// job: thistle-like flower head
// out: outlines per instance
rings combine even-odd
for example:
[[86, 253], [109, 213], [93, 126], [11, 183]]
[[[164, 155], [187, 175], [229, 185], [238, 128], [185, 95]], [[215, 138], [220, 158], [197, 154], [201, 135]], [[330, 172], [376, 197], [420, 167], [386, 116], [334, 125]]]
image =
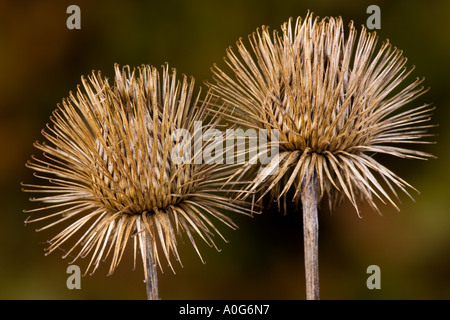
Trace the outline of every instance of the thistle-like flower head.
[[[226, 62], [230, 70], [225, 72], [215, 65], [213, 69], [215, 82], [209, 86], [227, 103], [229, 109], [223, 111], [222, 116], [245, 127], [257, 129], [277, 129], [280, 149], [278, 166], [271, 164], [251, 167], [258, 168], [246, 189], [261, 191], [261, 197], [269, 192], [277, 201], [290, 190], [294, 190], [293, 200], [299, 203], [302, 181], [313, 176], [321, 196], [327, 193], [331, 207], [345, 195], [359, 212], [358, 199], [365, 200], [378, 211], [375, 199], [390, 203], [397, 208], [390, 192], [397, 198], [396, 187], [408, 194], [409, 184], [375, 159], [374, 154], [386, 154], [403, 158], [427, 159], [433, 155], [409, 148], [408, 144], [428, 143], [422, 138], [428, 137], [427, 129], [433, 125], [428, 124], [433, 107], [426, 105], [407, 108], [408, 104], [426, 91], [421, 85], [424, 79], [418, 79], [404, 86], [405, 80], [413, 69], [406, 68], [407, 60], [401, 51], [385, 42], [376, 50], [377, 37], [375, 32], [369, 33], [363, 26], [358, 39], [356, 29], [351, 22], [347, 34], [341, 18], [330, 18], [318, 19], [309, 14], [305, 19], [290, 20], [282, 26], [281, 32], [270, 33], [268, 27], [263, 27], [249, 36], [249, 47], [242, 39], [237, 42], [237, 50], [231, 48], [227, 50]], [[243, 171], [250, 172], [250, 166], [244, 166]]]
[[[177, 234], [184, 232], [199, 254], [194, 237], [199, 236], [211, 246], [215, 246], [213, 239], [215, 233], [220, 234], [215, 225], [216, 220], [234, 228], [234, 224], [225, 211], [246, 213], [245, 209], [237, 202], [231, 202], [216, 191], [231, 172], [232, 167], [195, 163], [189, 159], [182, 161], [173, 161], [172, 156], [187, 151], [178, 145], [180, 138], [177, 128], [193, 132], [195, 121], [203, 121], [203, 125], [215, 126], [214, 120], [205, 124], [204, 110], [211, 98], [209, 94], [201, 101], [201, 91], [195, 92], [193, 78], [178, 80], [175, 70], [169, 72], [168, 66], [163, 67], [162, 74], [154, 67], [143, 66], [135, 70], [125, 67], [121, 69], [115, 65], [115, 80], [112, 86], [98, 73], [82, 80], [83, 87], [64, 101], [53, 114], [50, 125], [42, 133], [47, 142], [34, 144], [42, 153], [41, 157], [34, 157], [26, 165], [35, 171], [35, 176], [43, 180], [43, 184], [25, 185], [27, 191], [44, 195], [30, 200], [41, 202], [43, 206], [27, 211], [33, 215], [26, 223], [48, 221], [40, 230], [61, 226], [61, 231], [50, 240], [49, 253], [59, 248], [65, 248], [65, 256], [71, 256], [74, 261], [80, 257], [91, 256], [86, 272], [94, 272], [99, 266], [100, 260], [111, 258], [109, 273], [112, 273], [119, 263], [129, 240], [133, 238], [135, 263], [137, 250], [145, 250], [146, 241], [150, 241], [157, 263], [161, 266], [158, 251], [162, 251], [172, 269], [171, 258], [179, 259], [177, 248]], [[182, 145], [186, 148], [193, 148], [192, 140], [185, 140]]]

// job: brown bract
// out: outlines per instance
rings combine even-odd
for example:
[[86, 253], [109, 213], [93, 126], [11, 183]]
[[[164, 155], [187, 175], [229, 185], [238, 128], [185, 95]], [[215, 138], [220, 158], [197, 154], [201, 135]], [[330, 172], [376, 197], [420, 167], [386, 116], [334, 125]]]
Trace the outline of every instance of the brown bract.
[[[179, 163], [172, 161], [172, 152], [184, 150], [174, 148], [180, 138], [177, 129], [187, 130], [194, 137], [194, 121], [203, 121], [203, 125], [210, 128], [216, 125], [213, 119], [206, 123], [205, 110], [211, 98], [209, 94], [200, 102], [201, 91], [194, 92], [194, 79], [184, 76], [179, 80], [174, 69], [170, 73], [167, 65], [162, 68], [162, 73], [149, 65], [132, 70], [128, 66], [121, 69], [116, 64], [114, 82], [112, 86], [99, 73], [82, 79], [83, 86], [62, 103], [53, 114], [50, 125], [42, 132], [46, 142], [34, 144], [41, 152], [41, 157], [34, 157], [27, 165], [42, 180], [42, 184], [24, 184], [27, 191], [44, 195], [30, 200], [40, 202], [42, 206], [25, 211], [32, 214], [27, 223], [46, 222], [40, 230], [61, 226], [62, 230], [49, 241], [48, 253], [60, 248], [67, 248], [64, 257], [71, 256], [74, 261], [81, 257], [91, 256], [86, 272], [94, 273], [103, 259], [111, 258], [109, 273], [113, 272], [119, 263], [127, 246], [128, 240], [133, 239], [135, 263], [137, 250], [142, 251], [145, 269], [145, 252], [148, 240], [159, 265], [161, 265], [159, 251], [163, 253], [172, 269], [171, 256], [180, 261], [177, 249], [177, 235], [184, 232], [200, 255], [195, 240], [196, 235], [215, 248], [213, 238], [215, 234], [221, 235], [215, 225], [218, 221], [235, 228], [228, 213], [249, 213], [241, 202], [232, 202], [217, 191], [234, 171], [235, 167], [218, 165], [196, 164], [189, 160]], [[193, 148], [193, 141], [184, 141], [185, 148]]]
[[248, 45], [242, 39], [237, 42], [236, 48], [228, 48], [225, 60], [229, 68], [225, 71], [216, 66], [212, 69], [215, 81], [209, 87], [228, 104], [226, 108], [214, 111], [228, 121], [247, 128], [271, 130], [278, 130], [280, 151], [276, 164], [258, 165], [245, 165], [238, 174], [247, 179], [248, 185], [242, 194], [245, 199], [249, 191], [260, 191], [260, 201], [267, 192], [280, 204], [280, 199], [290, 190], [294, 190], [293, 201], [299, 202], [302, 183], [315, 175], [320, 198], [327, 194], [332, 208], [345, 195], [351, 202], [359, 214], [359, 199], [365, 200], [377, 211], [376, 199], [390, 203], [398, 209], [393, 197], [398, 198], [395, 189], [399, 189], [409, 195], [407, 189], [413, 187], [375, 159], [374, 154], [385, 154], [403, 158], [426, 159], [433, 155], [407, 146], [427, 143], [430, 116], [433, 107], [429, 105], [406, 107], [415, 99], [427, 91], [421, 85], [424, 79], [417, 79], [405, 85], [406, 79], [414, 69], [406, 67], [407, 60], [401, 51], [385, 41], [378, 50], [376, 32], [367, 32], [363, 26], [358, 38], [356, 28], [350, 23], [347, 32], [341, 18], [315, 18], [310, 14], [304, 19], [290, 20], [282, 26], [281, 32], [275, 31], [271, 33], [267, 27], [262, 27], [248, 37]]

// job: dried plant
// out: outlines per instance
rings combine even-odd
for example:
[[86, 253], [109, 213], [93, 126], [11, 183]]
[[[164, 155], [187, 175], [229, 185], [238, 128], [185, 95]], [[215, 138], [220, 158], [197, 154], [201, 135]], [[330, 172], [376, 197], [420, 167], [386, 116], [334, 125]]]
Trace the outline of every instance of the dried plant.
[[[111, 259], [109, 270], [110, 275], [121, 261], [129, 239], [133, 239], [134, 261], [135, 265], [137, 252], [141, 251], [149, 299], [158, 299], [157, 265], [161, 266], [160, 252], [164, 255], [173, 270], [171, 259], [180, 260], [177, 248], [177, 236], [184, 232], [201, 258], [194, 236], [198, 236], [211, 246], [216, 247], [213, 239], [214, 233], [223, 238], [215, 225], [216, 220], [234, 229], [234, 224], [226, 212], [249, 213], [243, 203], [233, 202], [216, 191], [236, 167], [202, 164], [197, 164], [189, 159], [176, 163], [171, 157], [173, 152], [185, 152], [174, 148], [180, 137], [176, 129], [184, 129], [193, 132], [195, 121], [206, 121], [205, 109], [211, 99], [210, 93], [200, 102], [201, 90], [195, 93], [193, 80], [183, 76], [182, 81], [177, 79], [176, 71], [169, 72], [169, 66], [163, 67], [162, 76], [154, 67], [146, 66], [130, 71], [129, 67], [120, 68], [116, 64], [114, 85], [110, 86], [107, 78], [103, 79], [100, 72], [82, 80], [84, 91], [79, 87], [76, 95], [72, 94], [53, 112], [52, 123], [42, 133], [47, 142], [34, 144], [42, 152], [43, 158], [33, 157], [27, 166], [35, 171], [35, 176], [44, 180], [42, 184], [24, 184], [26, 191], [45, 195], [30, 200], [41, 202], [42, 206], [25, 212], [40, 216], [27, 220], [25, 223], [48, 222], [41, 230], [66, 224], [59, 233], [50, 240], [46, 253], [51, 253], [71, 240], [74, 242], [63, 256], [73, 258], [71, 264], [81, 257], [91, 256], [86, 272], [94, 273], [102, 260]], [[211, 128], [217, 124], [213, 118], [204, 125]], [[193, 140], [182, 143], [185, 148], [193, 148]]]
[[433, 106], [426, 105], [410, 108], [403, 108], [426, 91], [421, 85], [424, 79], [417, 79], [401, 89], [397, 89], [413, 70], [405, 68], [407, 61], [402, 52], [386, 41], [376, 50], [377, 36], [375, 32], [369, 33], [363, 26], [358, 40], [356, 28], [350, 22], [348, 35], [344, 31], [342, 18], [315, 18], [310, 14], [304, 19], [290, 20], [282, 26], [282, 31], [270, 33], [269, 28], [264, 26], [249, 36], [250, 51], [241, 39], [237, 43], [237, 53], [229, 47], [225, 60], [230, 70], [225, 72], [215, 65], [213, 69], [215, 83], [209, 84], [215, 93], [227, 102], [227, 108], [213, 111], [228, 120], [247, 128], [277, 130], [280, 150], [279, 158], [266, 165], [246, 165], [238, 172], [241, 178], [249, 179], [247, 187], [241, 194], [242, 198], [248, 197], [247, 191], [259, 191], [259, 202], [267, 193], [280, 205], [283, 198], [285, 211], [288, 190], [293, 193], [292, 202], [302, 203], [305, 247], [305, 261], [307, 285], [307, 299], [319, 299], [318, 262], [318, 227], [317, 204], [326, 195], [332, 209], [345, 196], [360, 215], [360, 200], [364, 200], [378, 211], [376, 201], [388, 202], [398, 209], [394, 199], [398, 198], [395, 188], [409, 195], [407, 188], [416, 189], [375, 159], [374, 155], [380, 153], [408, 159], [426, 159], [433, 156], [425, 152], [410, 149], [407, 144], [430, 143], [422, 139], [430, 136], [426, 130], [433, 126], [428, 123]]

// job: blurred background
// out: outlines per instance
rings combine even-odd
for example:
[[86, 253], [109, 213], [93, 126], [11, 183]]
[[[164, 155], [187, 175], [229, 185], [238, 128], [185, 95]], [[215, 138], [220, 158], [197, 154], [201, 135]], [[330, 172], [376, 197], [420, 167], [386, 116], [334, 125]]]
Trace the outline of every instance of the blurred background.
[[[449, 66], [450, 50], [449, 1], [386, 1], [284, 0], [172, 1], [56, 1], [41, 0], [37, 1], [0, 1], [0, 132], [1, 142], [0, 173], [0, 299], [145, 299], [142, 267], [133, 270], [132, 254], [126, 256], [114, 274], [106, 278], [108, 263], [104, 264], [94, 275], [81, 278], [81, 290], [68, 290], [66, 286], [68, 261], [61, 259], [62, 251], [44, 257], [45, 241], [58, 232], [57, 228], [37, 233], [33, 230], [39, 225], [23, 225], [27, 216], [21, 210], [33, 207], [19, 183], [32, 181], [32, 174], [24, 165], [35, 151], [32, 145], [36, 140], [42, 141], [41, 130], [49, 120], [50, 114], [70, 91], [75, 91], [82, 75], [88, 75], [93, 70], [101, 70], [105, 76], [112, 78], [114, 63], [136, 66], [143, 64], [163, 65], [166, 61], [180, 73], [195, 76], [198, 85], [211, 78], [210, 68], [215, 62], [222, 66], [226, 48], [264, 24], [276, 29], [290, 17], [305, 16], [309, 10], [320, 16], [342, 16], [346, 22], [353, 20], [357, 26], [367, 23], [367, 6], [377, 4], [381, 9], [381, 29], [377, 31], [381, 41], [387, 38], [409, 58], [408, 64], [417, 66], [409, 80], [423, 76], [431, 90], [412, 104], [432, 103], [437, 106], [433, 121], [440, 126], [432, 131], [437, 134], [437, 145], [424, 146], [422, 150], [435, 154], [439, 159], [419, 161], [384, 158], [380, 160], [422, 192], [413, 201], [402, 195], [401, 211], [381, 205], [382, 215], [364, 209], [361, 219], [347, 202], [332, 213], [325, 209], [320, 212], [320, 266], [321, 298], [326, 299], [450, 299], [450, 95]], [[292, 209], [287, 215], [269, 211], [253, 218], [237, 215], [234, 220], [241, 227], [235, 231], [221, 228], [230, 243], [217, 242], [222, 252], [200, 245], [206, 264], [202, 264], [187, 240], [179, 249], [184, 267], [176, 266], [175, 275], [167, 267], [160, 277], [160, 296], [164, 299], [305, 299], [301, 216]], [[77, 4], [81, 10], [81, 30], [70, 30], [66, 28], [67, 6]], [[366, 287], [367, 267], [376, 264], [381, 268], [381, 290], [370, 290]], [[88, 261], [80, 260], [76, 263], [84, 270]]]

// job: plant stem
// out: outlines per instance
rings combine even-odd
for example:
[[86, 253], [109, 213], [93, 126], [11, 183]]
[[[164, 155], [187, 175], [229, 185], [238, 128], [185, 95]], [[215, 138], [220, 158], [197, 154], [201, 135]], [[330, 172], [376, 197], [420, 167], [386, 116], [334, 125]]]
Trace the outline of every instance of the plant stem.
[[137, 225], [140, 247], [144, 268], [147, 297], [148, 300], [160, 300], [158, 292], [158, 286], [157, 267], [154, 255], [152, 239], [149, 232], [145, 228], [142, 221], [139, 218], [137, 221]]
[[319, 287], [319, 273], [318, 250], [318, 239], [319, 237], [318, 222], [316, 178], [314, 171], [312, 175], [304, 180], [301, 193], [301, 198], [303, 210], [303, 223], [304, 245], [305, 268], [306, 286], [306, 300], [320, 300]]

